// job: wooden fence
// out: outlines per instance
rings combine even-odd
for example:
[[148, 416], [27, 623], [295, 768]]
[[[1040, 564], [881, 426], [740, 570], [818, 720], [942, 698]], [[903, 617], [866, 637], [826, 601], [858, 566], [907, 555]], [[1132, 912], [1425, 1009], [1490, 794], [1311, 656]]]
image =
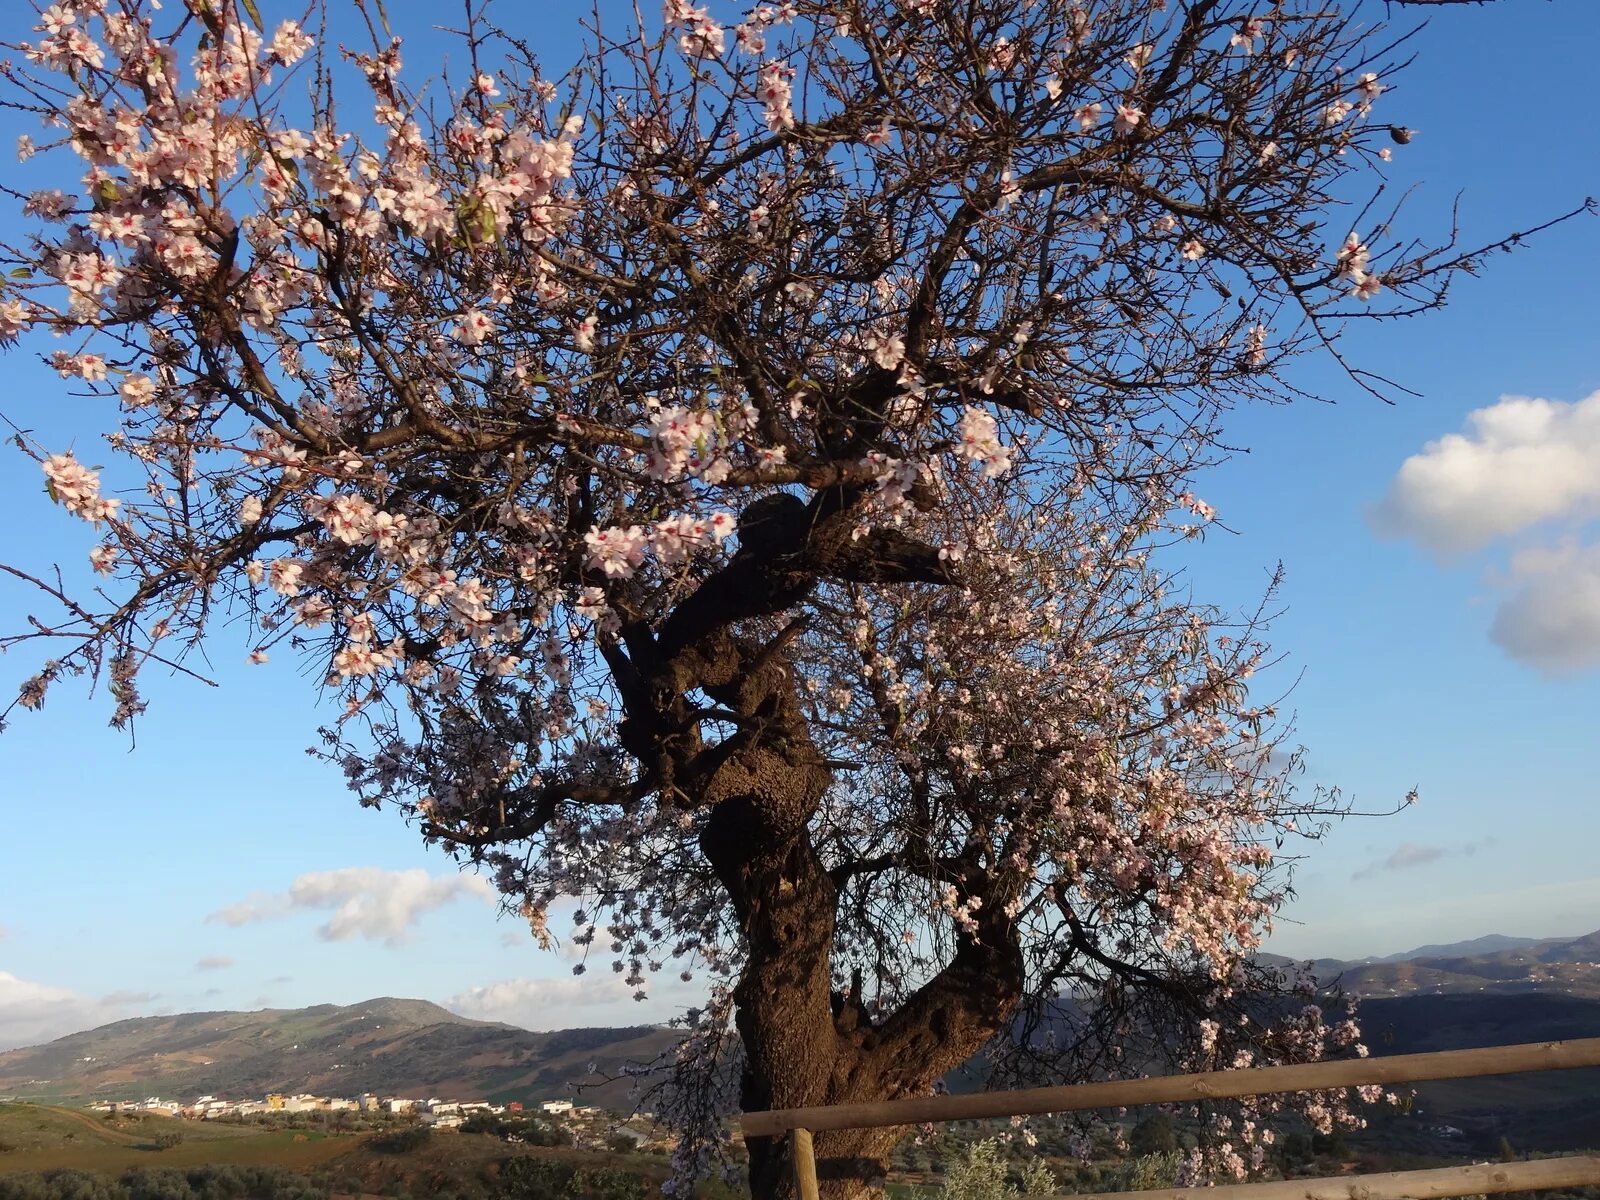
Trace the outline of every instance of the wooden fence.
[[[744, 1136], [789, 1136], [797, 1190], [802, 1200], [817, 1200], [818, 1190], [813, 1134], [823, 1131], [1029, 1115], [1294, 1092], [1600, 1066], [1600, 1038], [1211, 1072], [1045, 1088], [939, 1096], [746, 1113], [740, 1121]], [[1572, 1156], [1532, 1161], [1207, 1188], [1140, 1192], [1140, 1200], [1389, 1200], [1454, 1197], [1600, 1184], [1600, 1156]]]

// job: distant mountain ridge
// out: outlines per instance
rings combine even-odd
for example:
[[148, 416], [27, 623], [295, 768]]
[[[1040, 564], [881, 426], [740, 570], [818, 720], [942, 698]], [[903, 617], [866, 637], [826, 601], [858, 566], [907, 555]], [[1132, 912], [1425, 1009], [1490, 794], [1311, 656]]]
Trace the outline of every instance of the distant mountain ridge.
[[383, 997], [348, 1006], [320, 1005], [302, 1009], [190, 1013], [127, 1019], [38, 1046], [0, 1053], [0, 1095], [95, 1098], [153, 1094], [182, 1099], [205, 1093], [253, 1097], [276, 1091], [352, 1096], [365, 1092], [416, 1097], [437, 1096], [522, 1101], [570, 1097], [578, 1091], [615, 1102], [622, 1100], [627, 1085], [605, 1082], [631, 1064], [651, 1060], [676, 1041], [676, 1034], [649, 1026], [536, 1033], [509, 1025], [468, 1019], [427, 1001]]
[[[0, 1095], [75, 1100], [150, 1095], [186, 1100], [205, 1093], [241, 1097], [284, 1091], [349, 1096], [361, 1094], [529, 1101], [582, 1095], [605, 1106], [632, 1107], [628, 1068], [654, 1061], [677, 1042], [678, 1033], [654, 1026], [538, 1032], [464, 1017], [424, 1000], [379, 997], [357, 1004], [246, 1012], [204, 1012], [127, 1019], [38, 1046], [0, 1053]], [[1519, 939], [1492, 935], [1467, 942], [1419, 947], [1414, 955], [1359, 961], [1319, 960], [1312, 965], [1319, 978], [1364, 999], [1364, 1026], [1374, 1054], [1600, 1035], [1600, 935], [1599, 931], [1571, 939]], [[1449, 1093], [1453, 1105], [1471, 1107], [1479, 1090]], [[1595, 1108], [1595, 1137], [1600, 1140], [1600, 1105]], [[1264, 954], [1262, 960], [1287, 965], [1291, 960]], [[1592, 1073], [1574, 1072], [1563, 1088]], [[1588, 1086], [1600, 1091], [1600, 1072]]]
[[1468, 957], [1491, 954], [1533, 946], [1553, 940], [1491, 934], [1455, 943], [1425, 945], [1406, 952], [1360, 960], [1370, 962], [1397, 962], [1423, 958]]
[[[1575, 938], [1532, 939], [1490, 935], [1464, 942], [1426, 946], [1401, 954], [1351, 961], [1320, 959], [1311, 962], [1312, 972], [1324, 983], [1338, 981], [1345, 990], [1357, 996], [1378, 997], [1418, 994], [1557, 992], [1600, 999], [1600, 930]], [[1299, 961], [1265, 953], [1260, 960], [1287, 967]]]

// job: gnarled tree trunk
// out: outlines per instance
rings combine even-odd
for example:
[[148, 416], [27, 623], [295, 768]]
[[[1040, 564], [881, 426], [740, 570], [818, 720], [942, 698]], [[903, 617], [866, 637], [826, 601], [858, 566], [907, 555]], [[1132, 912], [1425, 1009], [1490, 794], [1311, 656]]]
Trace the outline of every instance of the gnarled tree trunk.
[[[738, 779], [740, 791], [718, 798], [702, 838], [703, 848], [731, 898], [746, 940], [746, 965], [735, 990], [736, 1022], [746, 1055], [740, 1102], [746, 1111], [864, 1101], [925, 1094], [943, 1074], [965, 1062], [1004, 1026], [1022, 996], [1023, 968], [1015, 931], [1000, 913], [961, 939], [950, 963], [890, 1016], [875, 1024], [854, 999], [836, 989], [832, 965], [838, 891], [810, 838], [808, 825], [831, 779], [799, 721], [719, 769], [714, 786]], [[822, 1131], [815, 1140], [819, 1184], [824, 1197], [845, 1200], [877, 1194], [892, 1150], [905, 1129]], [[751, 1191], [758, 1200], [780, 1200], [793, 1194], [793, 1167], [786, 1138], [755, 1138], [749, 1143]], [[779, 720], [799, 715], [789, 670], [779, 667], [755, 688], [748, 677], [724, 696], [750, 707], [756, 690], [764, 693], [756, 706]]]

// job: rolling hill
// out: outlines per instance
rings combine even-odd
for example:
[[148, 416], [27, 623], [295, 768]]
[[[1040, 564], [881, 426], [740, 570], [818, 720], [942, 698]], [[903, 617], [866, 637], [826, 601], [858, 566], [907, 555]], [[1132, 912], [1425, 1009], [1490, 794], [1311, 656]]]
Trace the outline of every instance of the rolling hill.
[[[1361, 997], [1385, 997], [1417, 994], [1500, 993], [1559, 993], [1600, 999], [1600, 930], [1578, 938], [1537, 940], [1491, 935], [1468, 942], [1424, 947], [1403, 955], [1353, 961], [1318, 959], [1311, 964], [1313, 972], [1326, 984], [1337, 980], [1346, 991]], [[1262, 960], [1287, 966], [1292, 960], [1263, 954]]]
[[38, 1046], [0, 1054], [0, 1095], [83, 1100], [153, 1094], [182, 1099], [205, 1093], [257, 1097], [269, 1092], [306, 1092], [352, 1096], [363, 1092], [420, 1097], [432, 1095], [522, 1101], [570, 1096], [580, 1088], [601, 1103], [624, 1104], [628, 1084], [604, 1081], [629, 1064], [650, 1060], [675, 1041], [673, 1033], [648, 1026], [537, 1033], [501, 1024], [466, 1019], [425, 1001], [381, 998], [347, 1006], [322, 1005], [304, 1009], [192, 1013], [124, 1020]]
[[[660, 1027], [591, 1028], [542, 1033], [462, 1017], [425, 1001], [378, 997], [360, 1004], [249, 1012], [205, 1012], [131, 1019], [0, 1055], [0, 1095], [68, 1102], [158, 1095], [183, 1100], [207, 1093], [233, 1097], [260, 1096], [270, 1091], [448, 1097], [527, 1101], [579, 1095], [610, 1108], [632, 1107], [625, 1068], [652, 1061], [675, 1042], [676, 1034]], [[1337, 976], [1348, 992], [1361, 998], [1366, 1042], [1377, 1055], [1600, 1035], [1600, 932], [1575, 939], [1528, 940], [1493, 937], [1456, 945], [1422, 947], [1425, 956], [1394, 961], [1318, 962], [1314, 969], [1327, 982]], [[1418, 1103], [1435, 1118], [1475, 1138], [1506, 1135], [1529, 1148], [1600, 1144], [1600, 1071], [1570, 1071], [1544, 1075], [1423, 1085]]]

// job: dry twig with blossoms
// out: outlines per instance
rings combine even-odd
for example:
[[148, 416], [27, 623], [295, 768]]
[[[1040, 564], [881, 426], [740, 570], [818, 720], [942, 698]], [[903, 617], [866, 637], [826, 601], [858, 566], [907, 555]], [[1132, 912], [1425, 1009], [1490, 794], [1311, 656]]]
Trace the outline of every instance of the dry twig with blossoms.
[[[139, 678], [150, 667], [198, 672], [195, 649], [247, 615], [254, 661], [298, 655], [343, 706], [322, 744], [365, 803], [399, 811], [432, 843], [487, 872], [543, 941], [557, 900], [578, 902], [571, 941], [604, 945], [640, 996], [662, 968], [706, 982], [677, 1065], [681, 1180], [715, 1166], [728, 1106], [782, 1107], [919, 1094], [987, 1046], [1000, 1082], [1299, 1060], [1354, 1050], [1357, 1034], [1249, 958], [1287, 892], [1286, 841], [1318, 836], [1339, 801], [1294, 790], [1283, 722], [1245, 689], [1266, 654], [1260, 620], [1207, 610], [1173, 587], [1162, 548], [1202, 533], [1215, 514], [1192, 493], [1234, 404], [1292, 398], [1281, 365], [1305, 351], [1336, 355], [1346, 320], [1421, 314], [1491, 250], [1422, 245], [1400, 233], [1382, 172], [1403, 132], [1380, 114], [1405, 41], [1317, 0], [791, 0], [737, 12], [675, 0], [622, 33], [594, 24], [583, 60], [558, 75], [471, 2], [459, 31], [468, 73], [415, 88], [379, 6], [347, 0], [368, 41], [337, 47], [242, 0], [59, 0], [9, 50], [4, 103], [38, 125], [21, 149], [60, 163], [62, 189], [18, 196], [37, 233], [6, 248], [0, 336], [46, 352], [68, 387], [104, 399], [111, 467], [17, 433], [57, 502], [89, 524], [103, 587], [88, 597], [18, 564], [49, 609], [0, 644], [40, 655], [15, 704], [34, 709], [68, 676], [101, 681], [122, 727], [144, 711]], [[1260, 1165], [1278, 1108], [1216, 1116], [1191, 1175]], [[819, 1134], [826, 1190], [842, 1197], [880, 1171], [897, 1130]], [[750, 1145], [753, 1193], [788, 1193], [784, 1146]], [[1345, 1095], [1287, 1101], [1321, 1129], [1361, 1120]]]

